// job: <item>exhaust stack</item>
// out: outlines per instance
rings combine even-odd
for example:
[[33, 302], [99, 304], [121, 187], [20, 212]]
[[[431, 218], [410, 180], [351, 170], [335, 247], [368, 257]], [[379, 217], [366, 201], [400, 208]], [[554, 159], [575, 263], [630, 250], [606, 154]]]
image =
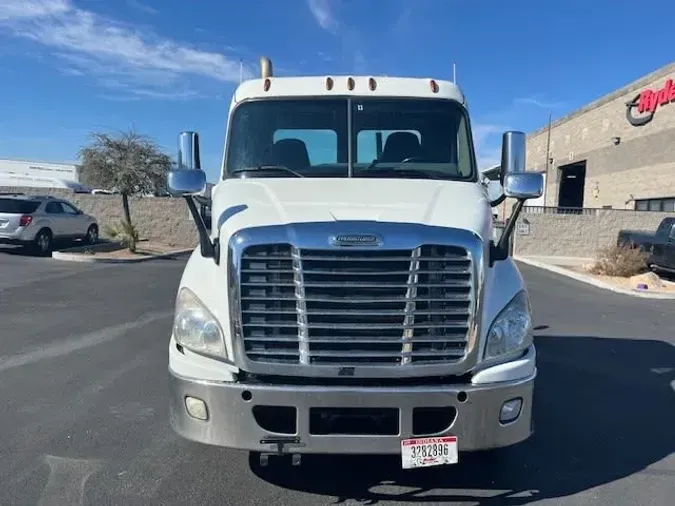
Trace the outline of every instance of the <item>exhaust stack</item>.
[[262, 56], [260, 59], [261, 72], [262, 80], [273, 76], [272, 63], [268, 57]]

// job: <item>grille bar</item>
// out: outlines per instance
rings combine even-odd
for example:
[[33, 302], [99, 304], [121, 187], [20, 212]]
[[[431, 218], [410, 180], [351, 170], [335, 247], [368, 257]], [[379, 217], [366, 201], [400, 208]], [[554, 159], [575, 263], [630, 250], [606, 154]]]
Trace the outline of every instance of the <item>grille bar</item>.
[[[360, 282], [340, 281], [342, 282], [334, 282], [318, 283], [306, 282], [302, 283], [303, 288], [349, 288], [353, 287], [368, 288], [399, 288], [406, 289], [414, 285], [410, 283], [380, 283], [372, 282], [368, 283]], [[459, 281], [455, 282], [451, 281], [447, 283], [414, 283], [415, 288], [440, 288], [449, 286], [462, 287], [470, 287], [469, 282]], [[299, 286], [299, 282], [294, 281], [292, 282], [261, 282], [257, 281], [244, 283], [241, 286], [266, 287], [280, 286], [285, 287], [292, 287]], [[303, 277], [300, 273], [299, 278]]]
[[[404, 270], [388, 271], [386, 270], [373, 272], [365, 269], [361, 270], [344, 271], [334, 270], [322, 270], [314, 269], [311, 274], [318, 275], [337, 275], [346, 277], [351, 276], [384, 276], [405, 275], [409, 275], [409, 270]], [[448, 268], [441, 270], [436, 270], [432, 271], [426, 270], [419, 270], [418, 274], [441, 274], [445, 273], [460, 274], [470, 274], [469, 268], [461, 267], [452, 269]], [[288, 274], [288, 271], [281, 269], [245, 269], [241, 273], [250, 274]]]
[[[367, 310], [363, 309], [327, 310], [321, 310], [313, 311], [313, 315], [326, 316], [348, 315], [359, 316], [397, 316], [411, 314], [424, 315], [422, 316], [433, 315], [460, 315], [465, 314], [465, 311], [458, 309], [450, 309], [435, 311], [415, 311], [413, 306], [402, 311], [392, 310]], [[243, 310], [244, 314], [248, 313], [255, 314], [296, 314], [297, 309], [274, 309], [268, 310], [261, 307], [261, 308]]]
[[[343, 304], [386, 303], [403, 303], [410, 299], [403, 296], [393, 298], [383, 297], [377, 299], [373, 298], [356, 297], [346, 300], [340, 297], [333, 297], [327, 296], [321, 297], [305, 296], [305, 302], [321, 302], [332, 303], [339, 302]], [[263, 296], [248, 296], [241, 297], [241, 300], [248, 301], [295, 301], [296, 299], [295, 295], [289, 296], [271, 296], [267, 297]], [[449, 294], [443, 298], [424, 297], [423, 300], [429, 302], [446, 302], [450, 300], [464, 301], [465, 295], [459, 295]]]
[[413, 366], [417, 364], [454, 363], [465, 356], [473, 309], [474, 283], [471, 258], [465, 249], [453, 246], [426, 245], [410, 250], [334, 250], [302, 249], [286, 244], [248, 246], [241, 254], [239, 277], [239, 296], [242, 337], [247, 358], [255, 362], [272, 364], [331, 365], [365, 365]]
[[[311, 342], [314, 343], [374, 343], [372, 344], [419, 342], [431, 342], [438, 343], [440, 338], [428, 335], [419, 337], [394, 339], [384, 338], [365, 338], [350, 336], [316, 337], [312, 337]], [[296, 342], [297, 338], [293, 337], [273, 336], [268, 336], [264, 337], [250, 337], [246, 340], [253, 342], [275, 342], [279, 341]], [[464, 343], [466, 337], [459, 335], [456, 337], [444, 337], [441, 342], [452, 343]]]

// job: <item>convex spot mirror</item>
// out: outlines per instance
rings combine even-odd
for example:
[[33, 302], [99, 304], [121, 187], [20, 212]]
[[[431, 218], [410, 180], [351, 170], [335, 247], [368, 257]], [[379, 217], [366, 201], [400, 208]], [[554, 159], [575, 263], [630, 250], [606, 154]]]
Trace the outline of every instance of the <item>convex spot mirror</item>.
[[199, 170], [174, 169], [169, 171], [167, 181], [169, 190], [172, 195], [177, 196], [193, 195], [202, 193], [206, 187], [206, 176], [204, 172]]
[[504, 180], [504, 195], [508, 198], [512, 198], [520, 200], [525, 200], [538, 198], [543, 194], [544, 184], [543, 174], [534, 172], [524, 172], [520, 173], [513, 173], [507, 174]]

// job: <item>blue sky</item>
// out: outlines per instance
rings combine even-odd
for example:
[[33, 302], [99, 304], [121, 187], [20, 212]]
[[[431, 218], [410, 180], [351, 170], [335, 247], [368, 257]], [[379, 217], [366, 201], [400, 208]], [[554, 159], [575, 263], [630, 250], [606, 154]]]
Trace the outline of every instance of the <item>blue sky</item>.
[[452, 61], [457, 63], [457, 78], [469, 100], [478, 152], [482, 165], [498, 160], [500, 135], [506, 128], [530, 131], [546, 124], [550, 111], [556, 118], [673, 60], [672, 31], [675, 1], [653, 0], [641, 8], [637, 2], [602, 0], [313, 0], [190, 0], [0, 0], [0, 157], [52, 161], [72, 161], [92, 130], [114, 131], [131, 127], [152, 137], [173, 155], [177, 132], [190, 128], [200, 131], [203, 165], [212, 180], [217, 176], [230, 96], [239, 80], [239, 60], [244, 58], [246, 76], [256, 74], [259, 55], [271, 56], [277, 75], [356, 73], [452, 78]]

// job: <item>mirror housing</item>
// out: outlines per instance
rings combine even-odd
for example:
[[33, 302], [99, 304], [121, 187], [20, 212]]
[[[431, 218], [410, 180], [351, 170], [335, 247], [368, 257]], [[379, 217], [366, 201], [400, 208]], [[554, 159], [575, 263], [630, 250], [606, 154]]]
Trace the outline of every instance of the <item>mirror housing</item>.
[[199, 143], [199, 137], [197, 132], [191, 131], [185, 131], [180, 133], [178, 143], [178, 168], [188, 170], [201, 170]]
[[184, 198], [198, 230], [201, 254], [206, 258], [213, 258], [215, 263], [219, 264], [220, 251], [218, 238], [211, 240], [209, 232], [203, 217], [195, 201], [195, 196], [203, 195], [207, 189], [206, 173], [201, 169], [198, 132], [186, 131], [179, 134], [178, 147], [177, 168], [168, 171], [167, 184], [170, 194]]
[[508, 131], [503, 134], [502, 142], [501, 161], [500, 181], [503, 187], [505, 178], [507, 174], [525, 172], [526, 168], [526, 137], [525, 133], [518, 131]]

